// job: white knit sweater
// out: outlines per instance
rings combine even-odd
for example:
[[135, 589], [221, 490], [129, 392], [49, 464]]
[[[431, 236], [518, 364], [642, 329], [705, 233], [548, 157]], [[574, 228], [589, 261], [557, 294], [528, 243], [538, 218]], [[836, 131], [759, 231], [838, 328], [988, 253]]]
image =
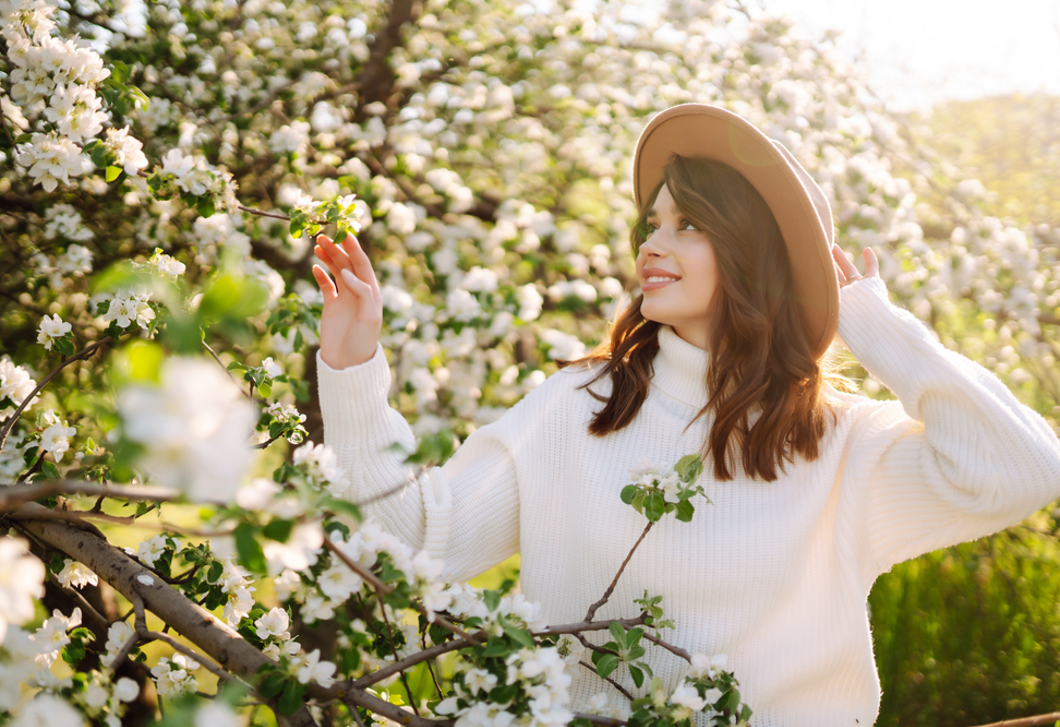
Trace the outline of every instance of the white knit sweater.
[[[900, 399], [886, 403], [839, 393], [838, 421], [823, 438], [816, 461], [797, 460], [775, 483], [750, 480], [714, 481], [709, 463], [699, 481], [714, 504], [699, 501], [691, 524], [666, 516], [643, 541], [598, 619], [634, 616], [643, 592], [663, 596], [662, 606], [677, 626], [663, 637], [697, 654], [726, 654], [759, 727], [873, 725], [880, 696], [865, 601], [875, 578], [899, 561], [1011, 526], [1060, 495], [1060, 447], [1050, 427], [984, 368], [944, 348], [912, 315], [889, 304], [884, 282], [872, 277], [842, 289], [839, 336], [865, 367]], [[590, 435], [586, 424], [601, 405], [580, 387], [592, 373], [568, 370], [555, 374], [494, 423], [473, 433], [449, 462], [415, 481], [388, 447], [396, 441], [409, 447], [414, 439], [404, 419], [387, 402], [391, 374], [381, 350], [366, 364], [337, 372], [319, 360], [319, 383], [326, 437], [352, 481], [347, 498], [361, 502], [408, 480], [406, 489], [375, 506], [372, 514], [411, 545], [444, 559], [451, 579], [467, 579], [521, 550], [522, 592], [540, 603], [550, 624], [579, 621], [604, 591], [645, 525], [645, 518], [620, 501], [619, 492], [630, 481], [627, 470], [643, 457], [662, 467], [701, 449], [712, 420], [705, 418], [685, 428], [705, 402], [706, 353], [663, 328], [649, 396], [631, 426], [602, 438]], [[625, 700], [586, 669], [577, 669], [571, 689], [573, 709], [585, 711], [589, 696], [608, 689], [618, 706]], [[685, 662], [650, 644], [648, 657], [657, 675], [673, 688], [686, 670]], [[615, 674], [636, 692], [623, 669]]]

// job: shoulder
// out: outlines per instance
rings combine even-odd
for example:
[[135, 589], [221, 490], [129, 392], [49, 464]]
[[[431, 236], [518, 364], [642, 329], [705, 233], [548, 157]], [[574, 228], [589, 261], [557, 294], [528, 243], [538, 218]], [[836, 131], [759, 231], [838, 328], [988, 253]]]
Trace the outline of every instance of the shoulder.
[[827, 384], [822, 393], [824, 400], [833, 412], [835, 424], [830, 433], [850, 443], [866, 436], [873, 432], [879, 433], [897, 426], [904, 430], [912, 421], [903, 408], [901, 402], [896, 399], [884, 400], [870, 398], [864, 395], [839, 390]]
[[558, 371], [547, 378], [524, 397], [516, 406], [546, 406], [561, 403], [569, 404], [582, 397], [593, 400], [590, 390], [599, 394], [610, 392], [610, 378], [605, 375], [601, 377], [603, 370], [603, 364], [583, 364], [570, 365]]

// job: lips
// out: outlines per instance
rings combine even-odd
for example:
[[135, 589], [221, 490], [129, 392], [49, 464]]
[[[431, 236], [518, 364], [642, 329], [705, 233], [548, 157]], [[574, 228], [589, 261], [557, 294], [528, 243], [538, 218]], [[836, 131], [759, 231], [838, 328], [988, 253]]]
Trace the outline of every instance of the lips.
[[641, 289], [644, 293], [663, 288], [680, 280], [681, 276], [675, 274], [660, 268], [644, 268], [640, 275], [642, 282]]

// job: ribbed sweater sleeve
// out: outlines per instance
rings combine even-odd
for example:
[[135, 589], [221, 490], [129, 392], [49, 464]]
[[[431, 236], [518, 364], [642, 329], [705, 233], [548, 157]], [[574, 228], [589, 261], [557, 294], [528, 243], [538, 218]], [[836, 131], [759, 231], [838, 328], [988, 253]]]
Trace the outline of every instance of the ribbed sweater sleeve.
[[486, 427], [473, 434], [448, 463], [417, 474], [404, 464], [405, 453], [412, 451], [416, 440], [405, 418], [387, 404], [391, 373], [381, 346], [367, 363], [341, 370], [330, 368], [318, 354], [318, 386], [326, 443], [333, 447], [349, 483], [341, 496], [355, 503], [369, 503], [364, 511], [416, 550], [424, 550], [446, 562], [446, 577], [461, 581], [485, 570], [518, 551], [519, 505], [514, 461], [498, 434], [501, 430]]
[[847, 476], [859, 492], [867, 546], [866, 553], [869, 582], [896, 563], [939, 548], [979, 537], [1018, 522], [1060, 495], [1060, 443], [1043, 417], [1019, 402], [1001, 381], [976, 363], [942, 346], [924, 325], [907, 312], [889, 304], [885, 284], [878, 278], [867, 278], [842, 289], [839, 337], [867, 370], [897, 395], [898, 402], [868, 405], [859, 419], [847, 460]]

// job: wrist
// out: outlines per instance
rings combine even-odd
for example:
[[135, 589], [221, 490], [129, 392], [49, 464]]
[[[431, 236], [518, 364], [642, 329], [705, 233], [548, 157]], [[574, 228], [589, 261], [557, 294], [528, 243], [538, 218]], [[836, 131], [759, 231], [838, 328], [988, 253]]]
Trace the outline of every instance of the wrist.
[[341, 370], [365, 364], [372, 359], [375, 353], [375, 347], [368, 351], [354, 351], [350, 350], [340, 351], [330, 351], [323, 347], [320, 351], [322, 361], [331, 368], [337, 370]]

